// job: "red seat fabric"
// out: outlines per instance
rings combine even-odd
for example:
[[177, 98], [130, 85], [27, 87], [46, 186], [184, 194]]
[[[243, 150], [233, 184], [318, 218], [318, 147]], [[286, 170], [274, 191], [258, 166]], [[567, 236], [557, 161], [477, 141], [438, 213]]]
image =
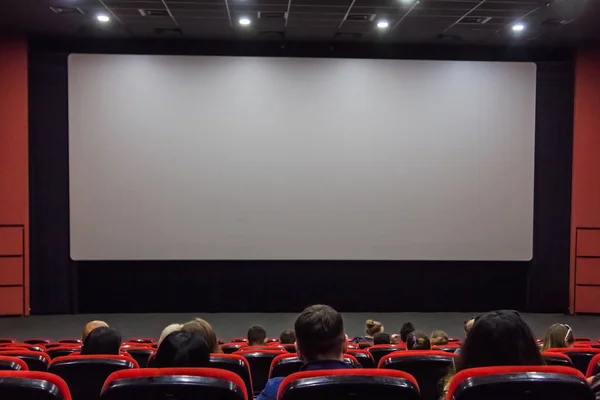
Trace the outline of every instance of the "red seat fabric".
[[542, 352], [542, 356], [547, 366], [548, 365], [572, 367], [574, 366], [570, 358], [566, 354], [555, 352]]
[[132, 347], [126, 346], [124, 349], [122, 346], [121, 351], [128, 355], [136, 361], [140, 367], [147, 367], [149, 358], [156, 351], [151, 347]]
[[26, 363], [21, 359], [17, 357], [4, 356], [0, 356], [0, 370], [21, 370], [25, 371], [29, 369]]
[[276, 350], [272, 349], [264, 350], [252, 350], [253, 348], [249, 347], [234, 353], [246, 358], [250, 366], [254, 394], [258, 395], [264, 388], [268, 379], [270, 369], [272, 361], [275, 357], [281, 354], [287, 354], [284, 349]]
[[81, 345], [82, 344], [82, 340], [80, 339], [70, 338], [66, 338], [68, 339], [62, 339], [58, 341], [58, 343], [65, 344], [77, 344]]
[[52, 359], [69, 355], [76, 352], [80, 352], [81, 348], [81, 347], [72, 346], [64, 347], [60, 346], [62, 347], [55, 347], [47, 350], [46, 352]]
[[49, 339], [41, 338], [31, 338], [33, 339], [28, 339], [23, 342], [23, 343], [30, 344], [47, 344], [53, 342]]
[[272, 360], [269, 372], [268, 380], [275, 377], [285, 377], [299, 371], [303, 364], [303, 362], [298, 358], [297, 354], [291, 353], [287, 354], [282, 354], [278, 355]]
[[367, 348], [367, 351], [369, 351], [373, 357], [377, 366], [380, 360], [385, 356], [394, 352], [399, 351], [405, 351], [405, 347], [397, 345], [393, 345], [383, 344], [381, 345], [375, 345]]
[[104, 384], [100, 398], [104, 400], [120, 400], [154, 398], [165, 398], [170, 397], [182, 400], [204, 399], [209, 400], [248, 400], [246, 387], [242, 379], [231, 371], [209, 368], [146, 368], [148, 369], [128, 370], [119, 371], [110, 375]]
[[135, 343], [140, 344], [144, 343], [151, 344], [156, 342], [155, 339], [151, 338], [132, 338], [128, 340], [127, 343]]
[[26, 349], [20, 350], [16, 349], [14, 350], [4, 350], [0, 351], [0, 355], [17, 357], [23, 360], [27, 365], [30, 371], [39, 371], [43, 372], [47, 371], [48, 366], [51, 360], [50, 356], [45, 353], [41, 352], [25, 350]]
[[372, 354], [366, 350], [362, 350], [348, 349], [347, 354], [353, 355], [357, 360], [362, 367], [363, 368], [376, 368], [376, 367]]
[[247, 390], [248, 399], [253, 399], [253, 389], [250, 366], [246, 358], [237, 354], [210, 354], [209, 366], [212, 368], [224, 369], [234, 373], [242, 378]]
[[0, 344], [12, 343], [16, 343], [17, 341], [16, 339], [8, 338], [0, 338]]
[[574, 368], [559, 366], [502, 366], [500, 367], [486, 367], [467, 369], [459, 372], [452, 378], [446, 396], [446, 400], [464, 400], [487, 399], [491, 400], [504, 399], [546, 399], [593, 400], [594, 396], [583, 375]]
[[67, 384], [58, 376], [48, 373], [36, 371], [0, 371], [0, 398], [5, 399], [49, 400], [71, 400], [71, 395]]
[[220, 346], [221, 349], [224, 353], [229, 354], [233, 353], [237, 351], [243, 347], [245, 347], [248, 345], [244, 342], [234, 342], [230, 343], [227, 343]]
[[589, 364], [591, 360], [596, 354], [600, 354], [600, 349], [590, 348], [564, 348], [548, 349], [547, 352], [555, 352], [562, 353], [568, 355], [572, 362], [575, 368], [579, 370], [582, 374], [586, 374]]
[[385, 400], [399, 399], [406, 400], [420, 400], [418, 384], [412, 376], [402, 371], [374, 369], [351, 369], [349, 370], [329, 370], [307, 371], [295, 373], [285, 378], [279, 388], [277, 400], [295, 400], [308, 399], [315, 400], [338, 399], [368, 400], [372, 399]]
[[8, 344], [1, 347], [0, 346], [0, 351], [15, 350], [25, 350], [41, 352], [45, 352], [46, 350], [45, 346], [43, 345], [37, 345], [21, 343], [11, 343], [13, 344]]
[[240, 337], [236, 337], [231, 340], [231, 343], [240, 343], [242, 342], [247, 343], [247, 339], [245, 338]]
[[589, 377], [594, 376], [600, 373], [600, 354], [596, 354], [590, 361], [586, 372], [586, 377]]

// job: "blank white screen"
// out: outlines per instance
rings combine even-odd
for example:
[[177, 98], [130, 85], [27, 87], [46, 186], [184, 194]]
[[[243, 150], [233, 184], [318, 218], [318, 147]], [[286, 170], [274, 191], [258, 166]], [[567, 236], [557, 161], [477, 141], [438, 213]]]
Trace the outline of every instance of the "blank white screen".
[[76, 260], [261, 259], [530, 260], [532, 250], [536, 66], [528, 63], [335, 59], [72, 54], [69, 58], [70, 224], [71, 257]]

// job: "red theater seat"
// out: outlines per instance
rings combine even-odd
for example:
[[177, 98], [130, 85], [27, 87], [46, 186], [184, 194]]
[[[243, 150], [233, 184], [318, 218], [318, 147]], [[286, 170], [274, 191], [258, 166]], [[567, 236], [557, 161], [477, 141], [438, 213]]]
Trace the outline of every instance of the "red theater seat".
[[237, 354], [211, 354], [209, 364], [210, 368], [215, 368], [227, 370], [236, 374], [242, 379], [246, 387], [248, 393], [247, 394], [249, 399], [253, 399], [253, 387], [249, 363], [245, 358]]
[[[297, 354], [281, 354], [274, 358], [271, 364], [269, 375], [269, 379], [276, 377], [285, 377], [297, 372], [299, 372], [303, 364], [303, 362], [298, 358]], [[361, 368], [361, 366], [357, 359], [352, 355], [348, 354], [344, 354], [344, 362], [345, 362], [355, 368]]]
[[380, 360], [385, 356], [394, 352], [401, 351], [406, 351], [404, 347], [397, 345], [393, 345], [383, 344], [381, 345], [375, 345], [368, 348], [367, 349], [372, 355], [376, 365], [378, 365]]
[[74, 338], [72, 339], [62, 339], [58, 341], [58, 343], [65, 344], [72, 344], [81, 345], [82, 343], [83, 342], [79, 339], [74, 339]]
[[4, 356], [0, 356], [0, 370], [4, 371], [9, 370], [29, 370], [26, 363], [24, 361], [17, 357]]
[[244, 346], [238, 349], [239, 352], [244, 352], [251, 351], [249, 352], [260, 351], [280, 351], [278, 352], [283, 353], [287, 352], [284, 348], [278, 345], [273, 345], [275, 346]]
[[562, 366], [569, 367], [574, 367], [572, 362], [570, 358], [566, 354], [554, 352], [542, 352], [542, 356], [546, 365]]
[[360, 349], [365, 349], [374, 345], [373, 344], [372, 342], [360, 342], [356, 344], [359, 348]]
[[140, 367], [147, 367], [149, 358], [156, 351], [151, 347], [133, 347], [125, 346], [125, 348], [121, 348], [121, 351], [127, 354], [137, 362]]
[[4, 345], [0, 347], [0, 351], [13, 350], [17, 349], [21, 350], [25, 350], [41, 352], [45, 352], [46, 350], [45, 346], [43, 345], [36, 345], [21, 343], [14, 343], [10, 344]]
[[596, 354], [590, 361], [588, 365], [588, 367], [586, 371], [586, 377], [589, 377], [594, 376], [600, 374], [600, 354]]
[[448, 342], [451, 343], [456, 343], [460, 345], [461, 339], [453, 337], [452, 337], [448, 339]]
[[33, 339], [28, 339], [23, 342], [23, 343], [30, 344], [47, 344], [53, 342], [49, 339], [41, 338], [31, 338]]
[[0, 344], [12, 343], [16, 343], [17, 341], [16, 339], [6, 338], [0, 338]]
[[244, 342], [234, 342], [230, 343], [227, 343], [220, 346], [221, 349], [224, 353], [229, 354], [233, 353], [239, 350], [243, 347], [245, 347], [248, 345]]
[[30, 371], [39, 371], [43, 372], [47, 371], [48, 366], [51, 360], [49, 356], [45, 353], [41, 352], [15, 349], [16, 350], [4, 350], [0, 351], [0, 355], [17, 357], [23, 360], [27, 365]]
[[68, 386], [60, 377], [47, 373], [35, 371], [0, 371], [0, 398], [9, 400], [14, 399], [41, 400], [71, 400], [71, 396]]
[[327, 400], [336, 399], [369, 400], [373, 399], [382, 400], [419, 400], [420, 396], [417, 382], [413, 377], [406, 373], [400, 371], [372, 369], [356, 369], [354, 370], [335, 370], [305, 371], [292, 374], [283, 380], [278, 393], [278, 400]]
[[247, 339], [245, 338], [240, 337], [236, 337], [231, 340], [231, 343], [247, 343]]
[[281, 341], [277, 338], [267, 338], [265, 342], [267, 344], [274, 343], [278, 343]]
[[113, 373], [105, 382], [100, 398], [103, 400], [160, 399], [194, 400], [248, 400], [246, 388], [242, 379], [232, 372], [220, 369], [206, 368], [150, 368], [135, 370], [126, 370]]
[[575, 342], [591, 342], [591, 339], [588, 337], [586, 337], [578, 336], [574, 338]]
[[403, 371], [411, 375], [417, 380], [421, 393], [422, 400], [439, 400], [442, 394], [442, 390], [440, 383], [454, 365], [454, 363], [458, 356], [452, 353], [434, 350], [430, 351], [420, 350], [414, 351], [404, 351], [393, 353], [383, 357], [378, 364], [378, 368], [385, 369], [391, 369]]
[[55, 347], [47, 350], [46, 353], [53, 359], [58, 357], [62, 357], [70, 355], [76, 352], [80, 352], [81, 348], [82, 347], [71, 346], [67, 346], [69, 347]]
[[355, 357], [363, 369], [364, 368], [375, 368], [376, 366], [373, 357], [369, 351], [365, 350], [356, 350], [351, 349], [347, 350], [347, 354], [349, 354]]
[[592, 359], [596, 354], [600, 354], [600, 349], [590, 348], [568, 348], [548, 349], [548, 352], [556, 352], [566, 354], [571, 360], [575, 368], [579, 370], [584, 375], [587, 371], [588, 365]]
[[278, 350], [264, 350], [246, 351], [248, 349], [243, 349], [244, 351], [239, 351], [234, 354], [242, 356], [247, 360], [250, 366], [251, 376], [252, 376], [253, 390], [254, 394], [257, 395], [263, 390], [268, 379], [271, 363], [276, 356], [283, 354], [287, 354], [284, 349]]
[[477, 400], [481, 399], [492, 400], [524, 399], [535, 400], [593, 400], [594, 396], [582, 374], [574, 368], [557, 366], [506, 366], [502, 367], [488, 367], [468, 369], [459, 372], [452, 378], [445, 400]]
[[152, 338], [132, 338], [128, 340], [127, 343], [144, 344], [151, 344], [155, 343], [155, 340]]
[[295, 344], [281, 344], [281, 347], [285, 349], [287, 351], [291, 353], [296, 353], [296, 349]]
[[79, 343], [63, 343], [55, 342], [57, 343], [52, 343], [46, 344], [43, 346], [47, 349], [49, 349], [59, 347], [81, 347], [81, 344]]
[[457, 345], [453, 345], [449, 343], [450, 344], [444, 345], [432, 346], [431, 350], [444, 351], [442, 352], [454, 353], [461, 347]]
[[58, 375], [66, 381], [69, 386], [72, 396], [74, 400], [91, 400], [98, 399], [105, 380], [114, 372], [126, 369], [138, 368], [138, 364], [131, 357], [112, 355], [72, 355], [65, 357], [59, 357], [53, 360], [49, 365], [48, 372]]

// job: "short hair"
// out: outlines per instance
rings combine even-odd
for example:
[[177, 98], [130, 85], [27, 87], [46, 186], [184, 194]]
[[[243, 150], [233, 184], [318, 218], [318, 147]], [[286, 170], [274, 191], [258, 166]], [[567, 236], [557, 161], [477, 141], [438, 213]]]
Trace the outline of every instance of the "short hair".
[[208, 345], [204, 338], [197, 332], [193, 331], [184, 332], [180, 331], [175, 331], [166, 336], [158, 348], [155, 357], [155, 364], [157, 368], [178, 367], [208, 367], [210, 358], [210, 350]]
[[327, 356], [335, 353], [343, 354], [344, 344], [346, 340], [344, 332], [344, 325], [342, 317], [336, 310], [327, 305], [314, 305], [306, 308], [302, 312], [297, 318], [295, 322], [296, 343], [299, 351], [302, 355], [304, 361], [311, 361], [316, 359], [320, 356]]
[[248, 345], [252, 346], [255, 345], [263, 345], [265, 342], [267, 336], [266, 331], [263, 327], [259, 325], [255, 325], [250, 328], [247, 333]]
[[160, 336], [158, 341], [158, 345], [160, 345], [165, 338], [170, 334], [174, 332], [182, 330], [183, 324], [173, 323], [164, 328]]
[[296, 340], [296, 337], [294, 331], [289, 329], [286, 329], [281, 333], [280, 338], [280, 344], [294, 344]]
[[181, 331], [185, 332], [189, 332], [194, 331], [200, 334], [204, 339], [208, 345], [211, 353], [223, 353], [219, 346], [217, 337], [215, 332], [211, 325], [207, 321], [200, 318], [195, 318], [195, 319], [186, 323], [181, 327]]
[[391, 339], [389, 334], [387, 333], [382, 332], [375, 334], [373, 337], [373, 343], [374, 345], [381, 344], [389, 344], [391, 343]]
[[80, 340], [84, 341], [91, 331], [97, 328], [102, 327], [109, 327], [109, 326], [106, 322], [97, 320], [87, 322], [83, 329], [82, 334], [82, 339]]
[[367, 334], [368, 335], [372, 337], [376, 334], [382, 332], [384, 328], [381, 322], [370, 319], [366, 321], [365, 326], [365, 330]]
[[117, 330], [107, 327], [98, 327], [90, 332], [83, 343], [81, 350], [81, 355], [92, 355], [96, 354], [117, 355], [120, 353], [120, 348], [122, 340], [121, 336]]
[[407, 340], [407, 350], [431, 350], [431, 344], [429, 338], [425, 333], [418, 331], [414, 331], [408, 335]]
[[445, 345], [449, 343], [449, 338], [446, 332], [445, 332], [441, 330], [436, 330], [432, 332], [430, 337], [430, 341], [432, 345]]
[[400, 335], [402, 342], [407, 342], [407, 338], [410, 333], [415, 331], [415, 329], [414, 325], [410, 322], [405, 322], [402, 326], [400, 331]]

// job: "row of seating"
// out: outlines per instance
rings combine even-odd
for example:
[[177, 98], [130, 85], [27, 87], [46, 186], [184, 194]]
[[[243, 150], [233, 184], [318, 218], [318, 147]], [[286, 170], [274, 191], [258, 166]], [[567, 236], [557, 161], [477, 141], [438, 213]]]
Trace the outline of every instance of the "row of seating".
[[[448, 389], [446, 400], [507, 399], [546, 399], [594, 400], [594, 396], [581, 373], [573, 368], [552, 366], [519, 366], [515, 367], [487, 367], [464, 370], [455, 375]], [[245, 384], [239, 376], [229, 371], [210, 368], [169, 368], [159, 369], [124, 370], [112, 373], [103, 384], [100, 392], [96, 397], [102, 400], [163, 399], [250, 400]], [[370, 399], [389, 400], [395, 399], [416, 400], [424, 398], [421, 387], [415, 378], [406, 372], [381, 369], [360, 369], [356, 370], [333, 370], [297, 372], [285, 378], [279, 390], [278, 400], [310, 400], [341, 399], [364, 400]], [[71, 400], [76, 398], [64, 380], [51, 373], [24, 371], [0, 371], [0, 398], [18, 398], [38, 400]]]

